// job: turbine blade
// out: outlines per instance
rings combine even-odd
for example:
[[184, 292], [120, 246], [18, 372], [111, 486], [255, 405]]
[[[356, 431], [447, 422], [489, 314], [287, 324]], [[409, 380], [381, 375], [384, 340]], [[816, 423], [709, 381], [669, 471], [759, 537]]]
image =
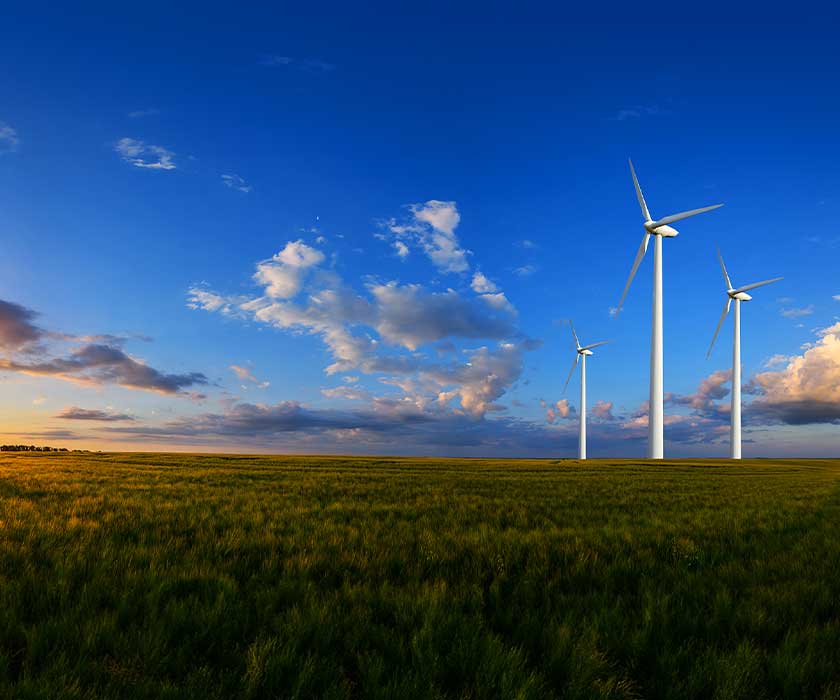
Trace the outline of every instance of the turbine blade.
[[573, 373], [578, 363], [580, 355], [576, 353], [575, 360], [571, 368], [564, 386], [563, 393], [565, 394], [567, 388]]
[[580, 349], [580, 345], [579, 340], [574, 328], [572, 320], [570, 318], [570, 324], [573, 335], [577, 349]]
[[619, 303], [616, 310], [616, 315], [620, 312], [633, 279], [640, 264], [646, 252], [650, 235], [650, 234], [646, 232], [639, 248], [624, 289]]
[[732, 289], [732, 285], [725, 266], [719, 247], [717, 251], [718, 258], [728, 290]]
[[601, 341], [596, 343], [585, 346], [582, 347], [581, 350], [587, 350], [607, 344], [611, 342], [612, 341]]
[[651, 218], [638, 181], [631, 159], [628, 159], [635, 188], [639, 204], [645, 221], [650, 221]]
[[667, 225], [696, 215], [722, 207], [724, 204], [717, 204], [701, 208], [690, 210], [667, 216], [654, 222], [650, 228], [654, 229], [660, 226]]
[[746, 285], [735, 290], [736, 293], [743, 292], [776, 282], [785, 279], [782, 277], [778, 277]]
[[726, 316], [730, 309], [732, 299], [728, 297], [727, 301], [718, 323], [706, 356], [707, 360], [709, 358], [714, 344], [724, 321]]

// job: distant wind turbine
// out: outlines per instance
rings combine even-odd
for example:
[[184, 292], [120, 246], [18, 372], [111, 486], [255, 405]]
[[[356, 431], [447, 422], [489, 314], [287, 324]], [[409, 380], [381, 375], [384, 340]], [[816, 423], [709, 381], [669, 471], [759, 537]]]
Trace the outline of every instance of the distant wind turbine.
[[663, 388], [662, 259], [662, 239], [666, 237], [675, 237], [679, 233], [670, 224], [724, 206], [718, 204], [671, 215], [654, 221], [650, 214], [645, 201], [631, 159], [630, 168], [639, 204], [643, 215], [645, 232], [615, 314], [620, 312], [636, 272], [646, 252], [650, 236], [655, 236], [654, 259], [653, 298], [650, 368], [649, 419], [649, 436], [648, 457], [652, 459], [662, 459], [664, 455], [663, 407], [664, 403]]
[[732, 459], [741, 459], [741, 369], [740, 346], [740, 303], [749, 301], [753, 298], [745, 292], [753, 289], [782, 280], [782, 276], [743, 286], [738, 288], [733, 288], [721, 254], [719, 248], [717, 253], [726, 286], [727, 301], [719, 320], [706, 356], [708, 360], [720, 330], [734, 299], [734, 328], [731, 405], [731, 449], [730, 454]]
[[606, 344], [611, 341], [603, 341], [585, 346], [581, 346], [572, 322], [570, 320], [570, 324], [576, 347], [576, 355], [565, 384], [563, 392], [565, 393], [573, 373], [578, 363], [581, 359], [580, 408], [579, 449], [579, 459], [583, 460], [586, 459], [586, 357], [593, 355], [592, 349], [599, 346]]

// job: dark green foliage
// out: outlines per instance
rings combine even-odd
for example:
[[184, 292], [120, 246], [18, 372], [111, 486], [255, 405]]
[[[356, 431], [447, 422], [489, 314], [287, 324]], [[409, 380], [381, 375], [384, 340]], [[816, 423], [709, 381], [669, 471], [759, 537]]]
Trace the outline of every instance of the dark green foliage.
[[669, 462], [662, 463], [441, 460], [51, 453], [0, 456], [0, 697], [31, 698], [572, 698], [840, 698], [840, 463], [827, 461]]

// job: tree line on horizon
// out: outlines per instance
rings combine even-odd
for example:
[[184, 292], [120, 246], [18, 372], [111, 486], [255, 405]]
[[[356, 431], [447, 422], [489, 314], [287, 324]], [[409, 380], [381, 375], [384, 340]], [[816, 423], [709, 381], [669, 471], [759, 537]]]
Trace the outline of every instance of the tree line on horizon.
[[39, 452], [69, 452], [67, 448], [61, 448], [46, 446], [41, 447], [33, 445], [0, 445], [0, 451], [5, 452], [18, 452], [22, 451]]

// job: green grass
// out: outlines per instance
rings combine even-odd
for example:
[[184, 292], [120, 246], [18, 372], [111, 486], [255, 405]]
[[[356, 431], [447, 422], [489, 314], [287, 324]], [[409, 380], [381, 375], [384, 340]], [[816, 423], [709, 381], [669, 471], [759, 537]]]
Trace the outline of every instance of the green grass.
[[44, 698], [840, 698], [840, 461], [683, 462], [639, 463], [243, 457], [73, 453], [0, 455], [0, 697]]

